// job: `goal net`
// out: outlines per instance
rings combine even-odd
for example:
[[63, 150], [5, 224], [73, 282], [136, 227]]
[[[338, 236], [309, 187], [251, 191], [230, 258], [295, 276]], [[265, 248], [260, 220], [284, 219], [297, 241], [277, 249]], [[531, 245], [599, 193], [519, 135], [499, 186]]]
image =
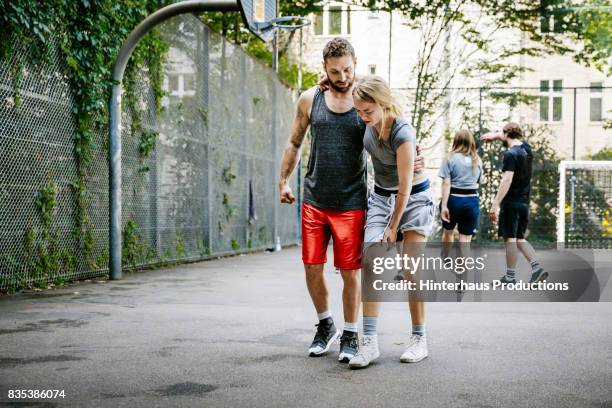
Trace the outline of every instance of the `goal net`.
[[557, 241], [562, 247], [570, 248], [612, 249], [612, 161], [562, 161], [559, 166], [560, 183], [559, 188], [559, 215], [557, 223]]

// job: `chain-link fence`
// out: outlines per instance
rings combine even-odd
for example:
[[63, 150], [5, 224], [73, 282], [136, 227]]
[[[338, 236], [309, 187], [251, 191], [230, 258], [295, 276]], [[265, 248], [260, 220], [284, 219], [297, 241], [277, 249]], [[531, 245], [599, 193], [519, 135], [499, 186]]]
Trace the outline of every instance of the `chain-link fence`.
[[[145, 266], [167, 261], [182, 261], [273, 247], [278, 235], [283, 246], [299, 241], [296, 206], [279, 206], [277, 195], [277, 176], [282, 149], [289, 135], [295, 97], [294, 93], [280, 83], [272, 70], [252, 59], [241, 49], [212, 32], [195, 17], [188, 14], [166, 22], [158, 29], [170, 47], [164, 68], [166, 96], [161, 100], [165, 110], [155, 115], [155, 98], [144, 74], [137, 82], [136, 93], [141, 129], [136, 135], [131, 126], [135, 114], [124, 107], [122, 161], [123, 262], [125, 267]], [[73, 151], [73, 124], [71, 91], [62, 74], [63, 62], [55, 55], [51, 65], [40, 67], [25, 66], [24, 75], [19, 84], [19, 102], [15, 97], [15, 78], [8, 68], [25, 60], [25, 55], [13, 55], [16, 60], [0, 66], [0, 289], [66, 279], [79, 279], [104, 275], [108, 267], [108, 189], [107, 128], [94, 131], [93, 161], [88, 167], [86, 182], [87, 217], [91, 227], [87, 250], [83, 252], [83, 238], [77, 232], [76, 166]], [[155, 143], [152, 153], [142, 156], [147, 143]]]

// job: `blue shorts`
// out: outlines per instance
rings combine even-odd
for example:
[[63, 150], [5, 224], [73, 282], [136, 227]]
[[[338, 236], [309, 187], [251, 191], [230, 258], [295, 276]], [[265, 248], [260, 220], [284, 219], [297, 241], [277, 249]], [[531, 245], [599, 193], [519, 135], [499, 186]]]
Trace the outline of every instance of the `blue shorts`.
[[460, 196], [450, 195], [448, 201], [447, 205], [450, 215], [450, 222], [442, 221], [443, 228], [447, 230], [453, 230], [457, 226], [460, 234], [465, 235], [474, 235], [477, 231], [480, 212], [480, 201], [478, 196]]

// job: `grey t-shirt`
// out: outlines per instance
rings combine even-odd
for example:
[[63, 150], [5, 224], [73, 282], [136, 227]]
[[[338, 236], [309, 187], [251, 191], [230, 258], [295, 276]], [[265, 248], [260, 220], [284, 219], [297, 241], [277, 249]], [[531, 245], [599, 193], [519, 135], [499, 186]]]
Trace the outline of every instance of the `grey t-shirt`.
[[402, 118], [395, 118], [389, 139], [385, 141], [380, 140], [378, 135], [374, 128], [367, 127], [364, 135], [363, 142], [365, 148], [371, 157], [374, 169], [375, 177], [375, 184], [383, 188], [389, 189], [393, 189], [397, 188], [399, 183], [396, 158], [396, 151], [404, 142], [413, 142], [413, 147], [414, 157], [416, 157], [416, 134], [415, 130], [409, 122]]
[[477, 189], [480, 183], [482, 172], [482, 162], [480, 158], [478, 160], [478, 164], [475, 169], [472, 165], [472, 157], [460, 153], [454, 153], [449, 157], [445, 158], [439, 171], [439, 177], [444, 178], [450, 178], [451, 182], [451, 187], [465, 189]]

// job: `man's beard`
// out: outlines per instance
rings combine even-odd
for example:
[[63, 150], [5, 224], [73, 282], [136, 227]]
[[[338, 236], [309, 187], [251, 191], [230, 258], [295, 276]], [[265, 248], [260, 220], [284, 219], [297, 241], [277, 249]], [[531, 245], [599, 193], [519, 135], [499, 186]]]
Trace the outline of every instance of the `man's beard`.
[[[329, 79], [329, 86], [336, 92], [344, 93], [348, 92], [351, 88], [354, 82], [354, 80], [347, 81], [347, 85], [343, 87], [337, 85]], [[329, 74], [328, 77], [329, 78]]]

